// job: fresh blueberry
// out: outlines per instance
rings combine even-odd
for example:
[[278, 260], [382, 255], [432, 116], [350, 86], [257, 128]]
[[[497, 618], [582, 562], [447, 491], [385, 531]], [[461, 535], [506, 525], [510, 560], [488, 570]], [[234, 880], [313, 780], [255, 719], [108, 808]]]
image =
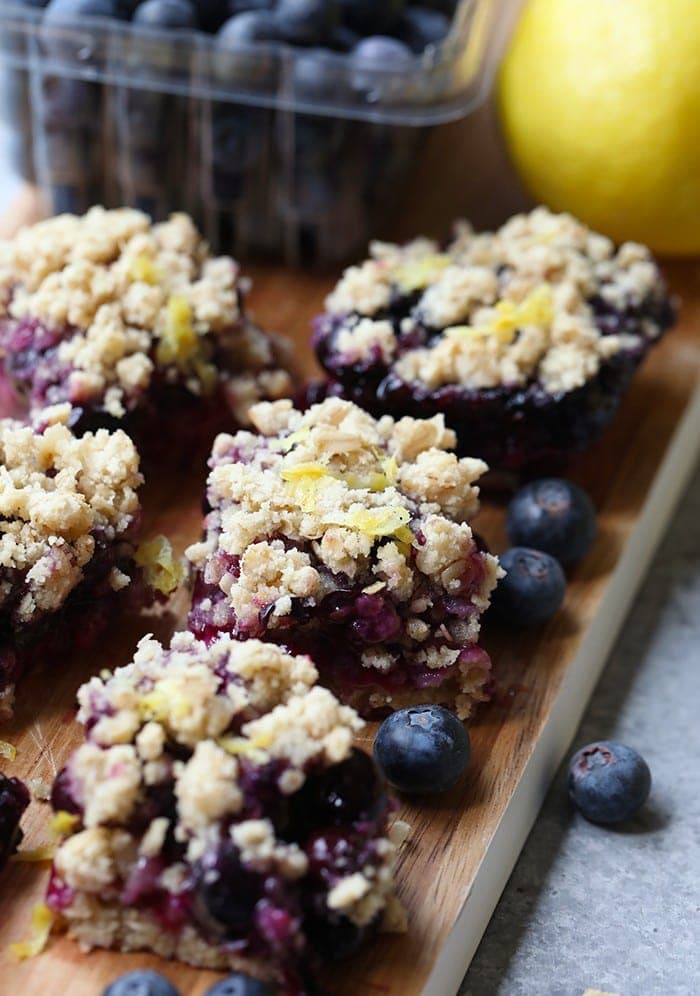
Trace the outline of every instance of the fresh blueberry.
[[280, 33], [285, 40], [293, 44], [306, 45], [318, 45], [328, 40], [339, 22], [339, 11], [337, 0], [278, 0], [275, 14]]
[[426, 705], [406, 708], [392, 714], [381, 724], [375, 739], [374, 752], [377, 762], [390, 784], [403, 792], [424, 794], [444, 791], [456, 784], [468, 765], [471, 750], [469, 736], [464, 726], [452, 712], [440, 706]]
[[294, 60], [293, 69], [294, 91], [298, 98], [311, 101], [332, 99], [335, 88], [334, 84], [333, 67], [328, 51], [321, 48], [314, 48], [299, 52]]
[[179, 992], [165, 977], [154, 971], [142, 970], [137, 970], [123, 975], [110, 984], [103, 992], [102, 996], [179, 996]]
[[218, 32], [217, 37], [218, 42], [228, 48], [235, 48], [239, 45], [245, 45], [260, 42], [279, 40], [281, 36], [277, 20], [273, 13], [262, 11], [248, 11], [232, 17], [225, 22]]
[[120, 0], [50, 0], [44, 15], [44, 23], [48, 25], [74, 24], [80, 22], [84, 18], [98, 17], [125, 20], [130, 15], [127, 6]]
[[372, 758], [363, 751], [354, 748], [349, 758], [318, 773], [309, 776], [301, 790], [292, 797], [292, 822], [299, 836], [311, 826], [342, 826], [361, 820], [374, 820], [385, 811], [387, 803], [385, 785]]
[[194, 874], [197, 897], [203, 904], [205, 913], [217, 924], [236, 934], [244, 933], [251, 925], [255, 907], [262, 894], [263, 879], [242, 867], [237, 849], [232, 843], [224, 842], [218, 848], [207, 851], [195, 868]]
[[394, 38], [377, 35], [364, 38], [352, 51], [351, 56], [353, 63], [360, 67], [368, 69], [379, 69], [401, 71], [414, 64], [414, 56], [410, 49], [401, 42]]
[[193, 5], [187, 0], [147, 0], [138, 6], [133, 17], [133, 23], [148, 27], [174, 29], [188, 29], [197, 27], [197, 14]]
[[274, 996], [274, 991], [272, 987], [263, 981], [241, 973], [235, 973], [219, 981], [207, 990], [204, 996]]
[[590, 548], [596, 533], [596, 518], [594, 506], [590, 498], [581, 488], [569, 481], [555, 478], [548, 478], [529, 483], [517, 492], [508, 508], [506, 524], [511, 543], [544, 551], [555, 557], [565, 566], [581, 558]]
[[405, 4], [405, 0], [349, 0], [339, 0], [341, 15], [344, 24], [356, 31], [361, 35], [368, 35], [381, 34], [386, 31], [390, 31], [394, 27]]
[[553, 616], [562, 604], [566, 590], [566, 579], [560, 563], [547, 553], [524, 547], [512, 547], [499, 557], [501, 565], [506, 572], [506, 576], [500, 580], [492, 598], [493, 611], [500, 619], [512, 625], [526, 627], [539, 625]]
[[592, 822], [604, 824], [620, 822], [631, 818], [647, 800], [651, 786], [651, 774], [648, 766], [642, 757], [633, 749], [621, 743], [613, 741], [598, 741], [583, 747], [573, 755], [569, 764], [568, 789], [570, 798], [585, 818]]
[[450, 21], [446, 16], [438, 11], [421, 6], [410, 6], [403, 11], [397, 30], [399, 37], [416, 53], [422, 53], [429, 45], [439, 43], [447, 34], [450, 27]]

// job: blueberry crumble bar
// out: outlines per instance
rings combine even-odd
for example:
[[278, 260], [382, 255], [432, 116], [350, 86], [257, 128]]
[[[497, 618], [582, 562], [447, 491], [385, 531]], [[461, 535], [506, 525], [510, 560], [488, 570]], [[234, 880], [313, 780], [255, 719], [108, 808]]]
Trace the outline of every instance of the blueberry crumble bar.
[[105, 210], [96, 206], [83, 216], [61, 215], [24, 229], [12, 240], [0, 243], [0, 352], [4, 401], [33, 414], [52, 404], [67, 402], [72, 406], [71, 425], [80, 432], [97, 427], [125, 427], [143, 450], [167, 453], [174, 438], [181, 452], [198, 432], [209, 445], [216, 430], [233, 417], [243, 425], [248, 405], [263, 398], [273, 399], [289, 394], [290, 376], [283, 368], [281, 344], [258, 329], [243, 310], [244, 281], [231, 257], [213, 257], [188, 216], [177, 213], [164, 223], [152, 224], [147, 215], [132, 209]]
[[393, 893], [394, 845], [387, 828], [391, 804], [371, 758], [352, 744], [363, 724], [355, 712], [316, 684], [317, 673], [309, 657], [288, 655], [275, 645], [254, 640], [238, 642], [225, 635], [208, 646], [189, 633], [177, 633], [168, 649], [150, 637], [142, 639], [131, 664], [84, 684], [78, 695], [86, 739], [56, 778], [52, 792], [55, 820], [65, 831], [55, 853], [46, 902], [58, 921], [83, 946], [147, 951], [212, 969], [240, 968], [276, 982], [288, 993], [305, 992], [304, 982], [320, 959], [352, 952], [378, 929], [402, 929], [403, 912]]
[[349, 398], [373, 413], [425, 417], [440, 413], [457, 433], [461, 449], [499, 469], [512, 470], [551, 464], [590, 444], [611, 420], [634, 372], [655, 340], [673, 323], [673, 310], [660, 272], [646, 247], [628, 242], [619, 247], [566, 214], [555, 215], [542, 207], [514, 217], [495, 233], [476, 234], [467, 224], [458, 224], [455, 238], [443, 252], [435, 242], [421, 237], [404, 246], [374, 243], [368, 261], [348, 269], [326, 301], [326, 313], [315, 322], [314, 343], [318, 358], [332, 379], [324, 392]]
[[29, 791], [22, 781], [17, 778], [8, 778], [0, 771], [0, 871], [12, 854], [14, 854], [22, 840], [23, 835], [20, 826], [21, 819], [30, 802]]
[[374, 418], [349, 401], [330, 398], [302, 413], [288, 401], [258, 404], [249, 413], [257, 434], [246, 430], [216, 438], [210, 463], [205, 538], [185, 551], [196, 570], [189, 629], [208, 642], [224, 631], [239, 639], [254, 637], [275, 641], [293, 653], [308, 653], [318, 667], [322, 681], [364, 716], [427, 701], [451, 704], [463, 719], [488, 695], [490, 657], [477, 644], [481, 616], [500, 572], [496, 558], [478, 548], [468, 522], [478, 509], [477, 479], [488, 468], [480, 459], [458, 458], [450, 451], [456, 439], [439, 414], [428, 420]]
[[9, 419], [0, 420], [0, 716], [11, 711], [15, 683], [30, 660], [45, 645], [48, 652], [65, 639], [87, 643], [119, 602], [135, 607], [147, 599], [146, 568], [134, 564], [135, 544], [140, 524], [140, 509], [137, 491], [142, 482], [136, 448], [122, 430], [111, 433], [104, 429], [76, 438], [60, 418], [67, 417], [66, 405], [45, 412], [43, 432]]

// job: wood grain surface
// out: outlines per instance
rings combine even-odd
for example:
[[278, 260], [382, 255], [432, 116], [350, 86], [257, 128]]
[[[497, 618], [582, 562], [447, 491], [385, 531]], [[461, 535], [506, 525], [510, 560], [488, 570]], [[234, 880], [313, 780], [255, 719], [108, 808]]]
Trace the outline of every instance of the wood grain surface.
[[[610, 575], [632, 533], [660, 463], [697, 383], [700, 370], [700, 266], [695, 263], [669, 266], [667, 275], [683, 302], [681, 323], [654, 352], [637, 378], [615, 422], [600, 443], [572, 466], [570, 476], [591, 492], [599, 512], [599, 533], [592, 551], [572, 573], [564, 609], [544, 628], [526, 635], [486, 630], [484, 641], [495, 662], [496, 688], [492, 702], [481, 708], [470, 727], [474, 756], [466, 781], [450, 793], [417, 806], [402, 804], [400, 816], [412, 826], [398, 863], [399, 893], [409, 912], [410, 925], [407, 935], [382, 937], [369, 951], [330, 974], [326, 985], [333, 996], [383, 995], [412, 996], [421, 992], [479, 874], [479, 870], [524, 769], [546, 725], [567, 672], [606, 595]], [[127, 663], [139, 636], [149, 631], [164, 639], [183, 621], [187, 600], [182, 596], [162, 615], [136, 619], [116, 619], [97, 652], [86, 658], [62, 646], [21, 684], [15, 719], [0, 730], [1, 737], [17, 745], [17, 760], [3, 765], [8, 774], [50, 781], [82, 736], [74, 718], [75, 689], [95, 670]], [[153, 967], [170, 977], [184, 994], [202, 994], [215, 975], [142, 954], [82, 953], [66, 938], [54, 938], [43, 955], [19, 964], [12, 961], [6, 946], [28, 935], [31, 908], [41, 899], [47, 878], [47, 865], [12, 862], [0, 876], [0, 993], [97, 995], [111, 978], [134, 967]], [[263, 325], [292, 337], [305, 374], [315, 374], [308, 346], [309, 319], [318, 311], [331, 279], [260, 267], [251, 269], [255, 282], [250, 304]], [[186, 479], [148, 481], [143, 493], [147, 530], [168, 533], [179, 550], [199, 535], [204, 464], [195, 465]], [[504, 548], [503, 505], [498, 496], [487, 496], [476, 526], [496, 550]], [[24, 823], [27, 849], [48, 842], [48, 806], [33, 801]], [[12, 223], [36, 207], [30, 196]], [[374, 728], [369, 726], [362, 740], [369, 748]]]

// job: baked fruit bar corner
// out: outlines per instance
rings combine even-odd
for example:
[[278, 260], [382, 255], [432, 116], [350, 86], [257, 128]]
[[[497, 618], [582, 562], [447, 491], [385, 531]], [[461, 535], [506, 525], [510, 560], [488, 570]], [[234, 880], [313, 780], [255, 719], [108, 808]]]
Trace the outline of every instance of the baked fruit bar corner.
[[21, 819], [30, 802], [29, 790], [24, 783], [17, 778], [8, 778], [0, 771], [0, 871], [6, 862], [16, 851], [23, 838], [23, 834], [20, 825]]
[[216, 431], [235, 420], [244, 425], [248, 406], [258, 400], [287, 396], [291, 390], [281, 342], [263, 333], [244, 312], [245, 281], [240, 279], [237, 263], [229, 257], [213, 257], [188, 216], [176, 213], [166, 222], [153, 225], [147, 215], [132, 209], [106, 210], [97, 206], [83, 216], [61, 215], [21, 230], [14, 239], [0, 243], [0, 352], [4, 414], [36, 413], [55, 403], [70, 402], [72, 427], [79, 432], [98, 427], [124, 427], [134, 439], [143, 455], [162, 457], [176, 446], [181, 453], [204, 438], [208, 447]]
[[94, 678], [79, 691], [80, 715], [86, 737], [55, 780], [51, 800], [64, 834], [54, 857], [46, 901], [58, 921], [82, 946], [149, 951], [214, 969], [237, 968], [277, 983], [287, 994], [310, 992], [305, 983], [324, 957], [352, 953], [378, 929], [403, 929], [404, 914], [393, 894], [394, 845], [387, 830], [391, 804], [371, 758], [352, 744], [363, 724], [355, 712], [316, 684], [317, 673], [309, 658], [288, 656], [279, 647], [254, 640], [239, 643], [225, 636], [207, 646], [189, 633], [178, 633], [168, 650], [152, 638], [143, 638], [131, 663], [106, 677]]
[[118, 606], [135, 610], [152, 599], [148, 581], [158, 584], [157, 570], [167, 571], [167, 544], [161, 547], [157, 539], [137, 549], [141, 515], [138, 492], [142, 482], [137, 451], [124, 431], [109, 432], [105, 429], [76, 438], [62, 420], [68, 417], [67, 405], [44, 411], [42, 431], [9, 419], [0, 420], [0, 718], [12, 710], [15, 683], [30, 661], [44, 651], [48, 659], [55, 658], [55, 647], [88, 645]]
[[457, 434], [460, 451], [485, 459], [492, 469], [511, 471], [542, 469], [564, 462], [572, 452], [588, 447], [611, 421], [636, 370], [651, 346], [673, 322], [674, 311], [660, 271], [646, 247], [633, 243], [616, 245], [569, 216], [540, 208], [515, 216], [496, 232], [476, 233], [465, 223], [458, 225], [455, 239], [443, 250], [430, 239], [418, 238], [404, 246], [375, 242], [370, 260], [349, 268], [326, 301], [326, 313], [316, 320], [314, 342], [317, 356], [332, 380], [319, 390], [355, 401], [371, 413], [428, 417], [440, 412]]
[[301, 413], [290, 402], [260, 403], [249, 412], [255, 429], [217, 437], [210, 462], [205, 538], [186, 551], [196, 570], [189, 628], [207, 642], [226, 632], [239, 639], [256, 637], [276, 642], [294, 653], [308, 653], [317, 665], [321, 681], [365, 716], [428, 701], [449, 704], [465, 719], [488, 694], [490, 658], [478, 644], [480, 620], [500, 572], [496, 558], [479, 548], [467, 521], [478, 511], [478, 478], [487, 468], [481, 460], [461, 458], [449, 451], [456, 439], [439, 414], [428, 420], [374, 418], [349, 401], [329, 399]]

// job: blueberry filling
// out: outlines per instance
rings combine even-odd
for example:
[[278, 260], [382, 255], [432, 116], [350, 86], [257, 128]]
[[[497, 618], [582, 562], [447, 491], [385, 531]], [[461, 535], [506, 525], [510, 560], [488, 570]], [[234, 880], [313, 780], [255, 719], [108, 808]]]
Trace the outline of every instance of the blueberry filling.
[[29, 793], [25, 785], [18, 778], [8, 778], [0, 772], [0, 870], [11, 855], [15, 853], [22, 840], [23, 835], [20, 826], [20, 820], [30, 801]]
[[[392, 892], [393, 846], [388, 839], [388, 820], [393, 807], [373, 759], [351, 745], [353, 733], [362, 725], [356, 714], [315, 684], [317, 673], [308, 659], [288, 657], [279, 648], [252, 640], [241, 644], [226, 638], [208, 647], [184, 632], [176, 635], [168, 651], [148, 637], [141, 642], [134, 663], [106, 678], [94, 679], [79, 692], [79, 717], [88, 736], [55, 779], [51, 799], [65, 835], [55, 857], [46, 899], [79, 938], [93, 937], [98, 946], [120, 946], [120, 935], [109, 937], [116, 923], [129, 924], [131, 949], [151, 948], [156, 931], [159, 952], [211, 967], [262, 965], [289, 993], [305, 994], [323, 956], [350, 954], [375, 931]], [[96, 877], [83, 863], [84, 847], [121, 856]], [[130, 744], [120, 731], [132, 730]]]
[[[618, 249], [569, 219], [537, 209], [531, 215], [514, 218], [496, 233], [460, 235], [442, 254], [435, 245], [427, 250], [419, 243], [394, 248], [347, 272], [327, 301], [328, 310], [314, 321], [313, 346], [330, 382], [313, 387], [301, 402], [314, 403], [329, 395], [350, 399], [375, 415], [427, 417], [441, 412], [458, 436], [459, 452], [482, 457], [492, 468], [518, 471], [562, 463], [570, 452], [587, 448], [611, 421], [635, 372], [653, 344], [674, 322], [674, 307], [650, 255], [642, 247], [627, 245]], [[486, 342], [489, 336], [513, 347], [512, 359], [487, 346], [480, 358], [468, 352], [476, 341]], [[551, 296], [538, 315], [521, 288]], [[546, 350], [531, 332], [539, 325], [552, 331]], [[418, 281], [420, 289], [404, 281], [407, 274]], [[363, 322], [382, 327], [372, 334]], [[518, 346], [527, 331], [528, 345]]]

